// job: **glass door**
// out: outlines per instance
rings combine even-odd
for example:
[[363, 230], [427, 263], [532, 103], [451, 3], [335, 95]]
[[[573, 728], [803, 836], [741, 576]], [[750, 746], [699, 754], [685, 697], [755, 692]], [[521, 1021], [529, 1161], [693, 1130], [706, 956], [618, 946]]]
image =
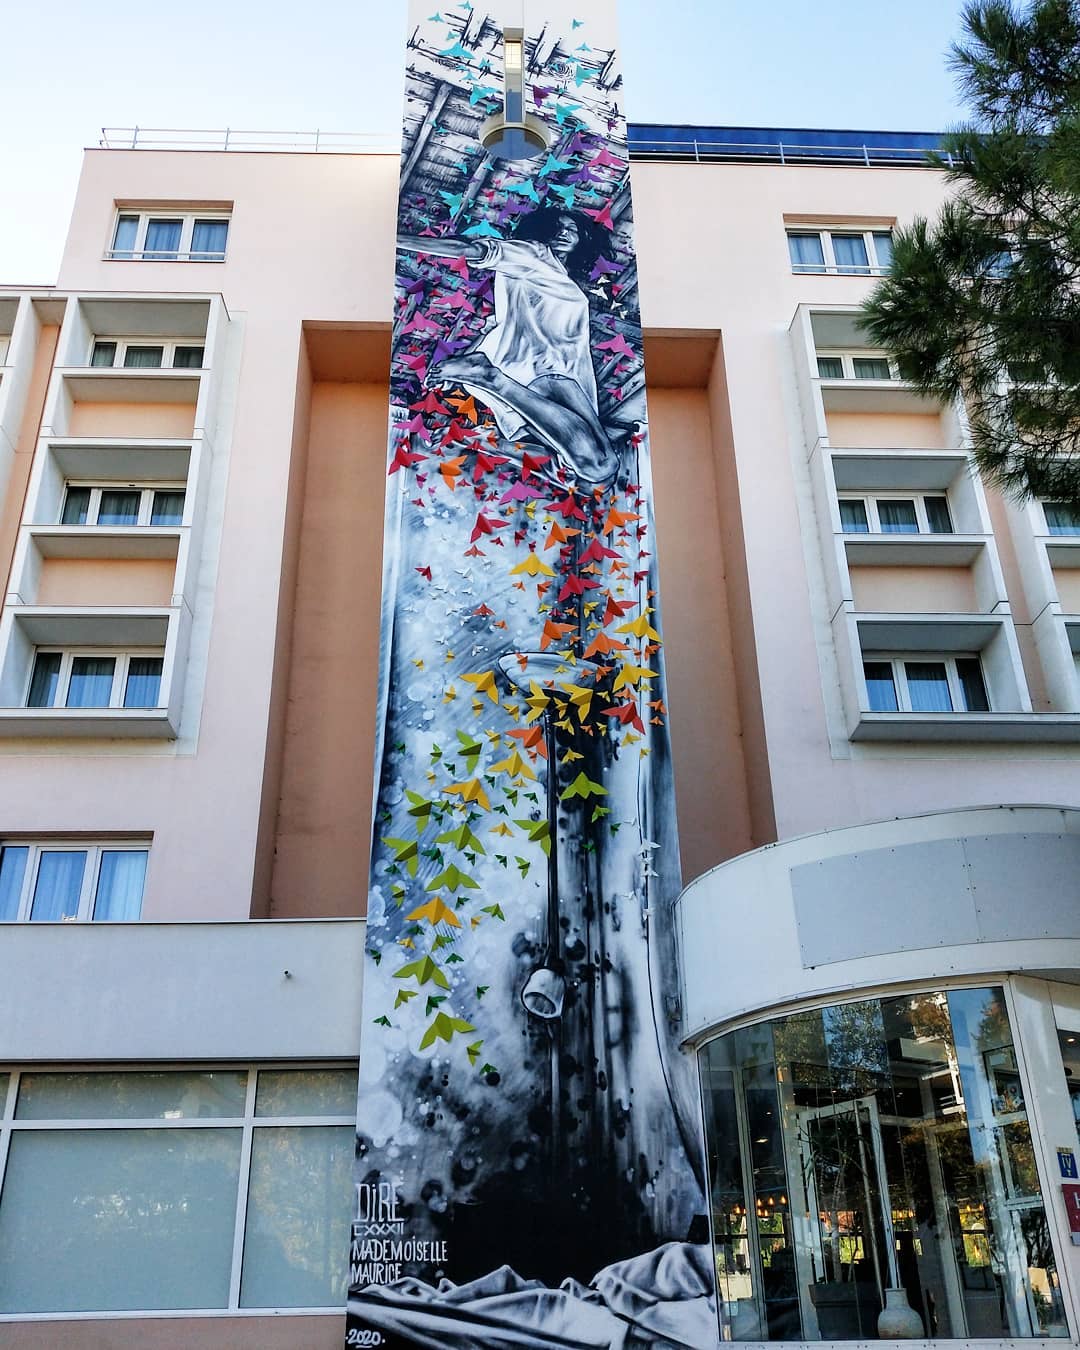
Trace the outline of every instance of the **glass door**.
[[812, 1260], [818, 1268], [810, 1287], [821, 1339], [861, 1339], [875, 1336], [877, 1316], [884, 1304], [884, 1287], [898, 1284], [894, 1237], [884, 1167], [881, 1124], [875, 1099], [869, 1096], [799, 1111], [797, 1115], [799, 1156], [811, 1217]]

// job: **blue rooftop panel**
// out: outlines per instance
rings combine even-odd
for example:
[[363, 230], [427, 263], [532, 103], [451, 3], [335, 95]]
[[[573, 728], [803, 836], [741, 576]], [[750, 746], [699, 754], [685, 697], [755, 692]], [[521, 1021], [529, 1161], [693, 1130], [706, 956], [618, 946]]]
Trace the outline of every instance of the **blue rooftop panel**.
[[877, 130], [829, 130], [796, 128], [722, 127], [633, 124], [629, 125], [629, 147], [634, 157], [811, 163], [847, 163], [869, 165], [926, 165], [928, 153], [940, 150], [942, 134], [933, 132], [904, 132]]

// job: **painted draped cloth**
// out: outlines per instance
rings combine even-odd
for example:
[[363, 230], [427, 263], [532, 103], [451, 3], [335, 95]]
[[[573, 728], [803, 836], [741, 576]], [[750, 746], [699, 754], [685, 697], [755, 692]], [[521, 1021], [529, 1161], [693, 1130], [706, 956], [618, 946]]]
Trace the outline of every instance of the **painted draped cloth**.
[[[595, 409], [597, 405], [597, 384], [590, 351], [590, 319], [588, 299], [547, 245], [534, 241], [487, 240], [484, 256], [469, 265], [495, 271], [495, 321], [476, 348], [501, 372], [526, 388], [541, 377], [554, 376], [574, 380]], [[527, 423], [509, 401], [477, 385], [473, 390], [493, 411], [502, 434], [510, 441], [521, 439]]]
[[612, 1265], [599, 1272], [588, 1288], [569, 1278], [556, 1289], [520, 1277], [508, 1266], [461, 1287], [445, 1280], [436, 1288], [413, 1278], [365, 1291], [359, 1312], [365, 1325], [429, 1350], [698, 1350], [717, 1339], [716, 1315], [712, 1302], [712, 1253], [708, 1245], [668, 1243], [654, 1251]]

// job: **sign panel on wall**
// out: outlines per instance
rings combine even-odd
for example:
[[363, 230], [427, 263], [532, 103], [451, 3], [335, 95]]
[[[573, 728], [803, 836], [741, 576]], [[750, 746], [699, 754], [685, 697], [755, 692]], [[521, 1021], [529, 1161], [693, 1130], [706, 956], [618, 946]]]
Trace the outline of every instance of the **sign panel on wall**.
[[[348, 1344], [489, 1347], [710, 1346], [717, 1338], [692, 1066], [677, 1047], [675, 962], [669, 914], [680, 885], [652, 517], [648, 427], [627, 154], [611, 5], [591, 0], [576, 14], [560, 0], [527, 11], [520, 41], [496, 7], [465, 3], [434, 11], [430, 0], [410, 13], [391, 383], [378, 762], [364, 994]], [[486, 150], [480, 136], [504, 106], [504, 55], [509, 79], [522, 70], [526, 135]]]

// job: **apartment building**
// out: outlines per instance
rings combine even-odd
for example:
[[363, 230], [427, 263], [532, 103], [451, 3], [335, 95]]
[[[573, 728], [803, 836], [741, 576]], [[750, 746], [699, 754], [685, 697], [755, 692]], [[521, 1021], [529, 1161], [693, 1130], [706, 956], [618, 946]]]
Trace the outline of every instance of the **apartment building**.
[[[0, 1343], [14, 1347], [334, 1347], [345, 1341], [358, 1063], [376, 1045], [361, 1006], [371, 837], [373, 764], [385, 753], [379, 663], [384, 624], [384, 502], [416, 467], [386, 461], [395, 286], [399, 152], [336, 144], [161, 143], [135, 134], [87, 150], [57, 285], [0, 288], [0, 552], [6, 571], [0, 643]], [[683, 884], [665, 897], [675, 938], [661, 1011], [672, 1037], [665, 1072], [701, 1093], [687, 1155], [702, 1147], [708, 1212], [686, 1237], [710, 1273], [700, 1297], [716, 1340], [1076, 1339], [1080, 1330], [1080, 893], [1080, 518], [1060, 502], [1008, 502], [974, 472], [963, 410], [927, 403], [858, 329], [857, 307], [889, 262], [892, 230], [943, 202], [945, 181], [924, 157], [934, 138], [895, 133], [635, 126], [629, 129], [656, 532], [666, 689]], [[477, 741], [502, 700], [474, 678]], [[523, 780], [546, 773], [537, 735], [520, 741]], [[688, 1344], [630, 1317], [640, 1345]], [[420, 157], [427, 123], [418, 116], [408, 142]]]

